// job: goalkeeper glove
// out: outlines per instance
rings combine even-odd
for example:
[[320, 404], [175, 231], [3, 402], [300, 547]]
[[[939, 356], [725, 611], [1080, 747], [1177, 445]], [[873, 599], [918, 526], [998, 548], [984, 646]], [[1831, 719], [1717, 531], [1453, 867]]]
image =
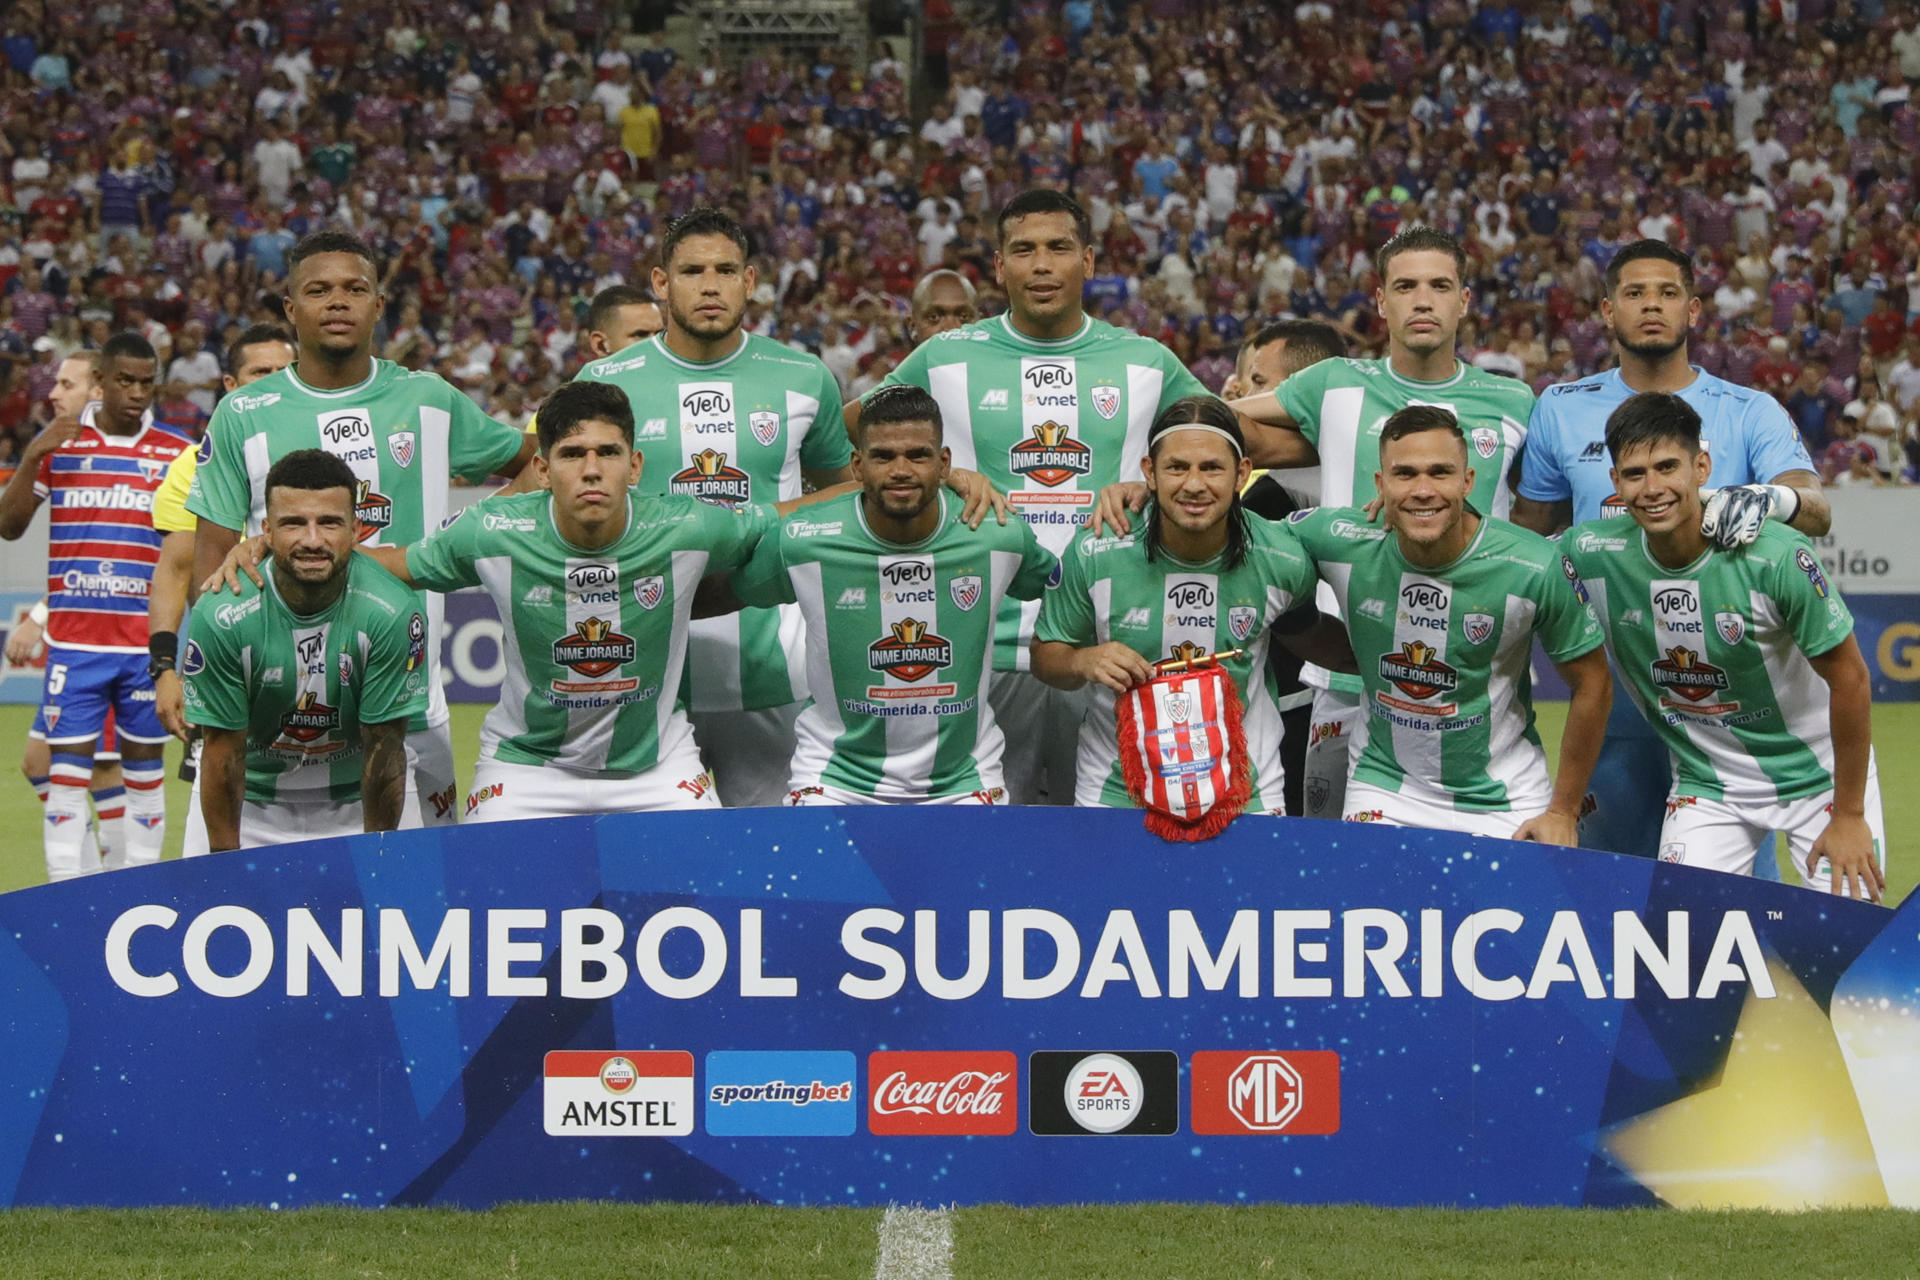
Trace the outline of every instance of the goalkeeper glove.
[[1705, 502], [1701, 531], [1708, 540], [1720, 548], [1730, 550], [1751, 544], [1757, 537], [1763, 523], [1770, 518], [1789, 524], [1800, 509], [1800, 497], [1793, 488], [1775, 484], [1749, 484], [1716, 490], [1704, 489], [1700, 492]]

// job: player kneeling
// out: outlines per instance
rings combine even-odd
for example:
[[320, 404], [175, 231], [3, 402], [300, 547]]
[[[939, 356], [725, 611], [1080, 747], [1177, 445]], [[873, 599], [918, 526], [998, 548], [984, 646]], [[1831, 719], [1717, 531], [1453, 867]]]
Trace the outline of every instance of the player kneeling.
[[1757, 856], [1771, 857], [1773, 833], [1785, 831], [1795, 865], [1808, 885], [1877, 900], [1884, 885], [1884, 828], [1870, 736], [1870, 679], [1847, 608], [1831, 588], [1806, 537], [1782, 524], [1763, 522], [1751, 546], [1723, 551], [1703, 536], [1700, 487], [1708, 482], [1712, 463], [1701, 442], [1699, 413], [1674, 394], [1644, 393], [1627, 400], [1608, 418], [1606, 436], [1616, 488], [1637, 529], [1603, 517], [1563, 534], [1563, 551], [1585, 585], [1630, 692], [1671, 753], [1675, 771], [1658, 852], [1661, 860], [1751, 874]]
[[356, 554], [355, 474], [339, 458], [319, 450], [301, 450], [282, 457], [265, 476], [265, 540], [273, 559], [258, 582], [239, 584], [238, 600], [209, 597], [195, 610], [181, 664], [187, 721], [203, 729], [201, 800], [211, 852], [394, 829], [400, 820], [405, 784], [407, 722], [427, 707], [426, 624], [414, 593], [378, 564]]
[[789, 804], [1004, 803], [1003, 738], [987, 700], [996, 618], [1004, 598], [1037, 599], [1058, 566], [1025, 521], [969, 525], [960, 498], [944, 489], [950, 464], [938, 403], [922, 388], [903, 386], [881, 388], [869, 398], [855, 431], [854, 468], [860, 488], [788, 519], [731, 578], [732, 603], [715, 591], [714, 612], [730, 603], [761, 607], [797, 602], [806, 625], [810, 703], [798, 716]]

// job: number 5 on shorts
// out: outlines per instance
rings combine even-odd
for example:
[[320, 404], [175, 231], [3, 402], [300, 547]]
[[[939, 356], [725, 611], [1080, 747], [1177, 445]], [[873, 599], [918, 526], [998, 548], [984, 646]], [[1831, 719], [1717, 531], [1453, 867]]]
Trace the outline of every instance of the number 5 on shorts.
[[53, 664], [48, 667], [46, 677], [46, 692], [51, 695], [57, 696], [62, 693], [67, 674], [67, 664]]

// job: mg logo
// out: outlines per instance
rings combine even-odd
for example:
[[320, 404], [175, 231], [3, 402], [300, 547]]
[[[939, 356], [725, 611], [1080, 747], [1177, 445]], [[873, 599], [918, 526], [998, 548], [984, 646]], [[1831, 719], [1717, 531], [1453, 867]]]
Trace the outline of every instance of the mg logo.
[[1275, 1055], [1260, 1055], [1246, 1059], [1228, 1078], [1228, 1107], [1248, 1128], [1260, 1131], [1276, 1131], [1284, 1128], [1303, 1108], [1303, 1083], [1300, 1076], [1283, 1056]]

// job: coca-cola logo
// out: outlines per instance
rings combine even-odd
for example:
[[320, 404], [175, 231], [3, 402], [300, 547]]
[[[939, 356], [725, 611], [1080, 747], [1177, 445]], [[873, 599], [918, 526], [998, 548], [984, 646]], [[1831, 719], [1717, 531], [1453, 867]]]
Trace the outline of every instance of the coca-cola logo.
[[876, 1135], [1010, 1135], [1017, 1129], [1017, 1060], [1012, 1052], [985, 1051], [919, 1052], [885, 1051], [869, 1055], [869, 1130]]

